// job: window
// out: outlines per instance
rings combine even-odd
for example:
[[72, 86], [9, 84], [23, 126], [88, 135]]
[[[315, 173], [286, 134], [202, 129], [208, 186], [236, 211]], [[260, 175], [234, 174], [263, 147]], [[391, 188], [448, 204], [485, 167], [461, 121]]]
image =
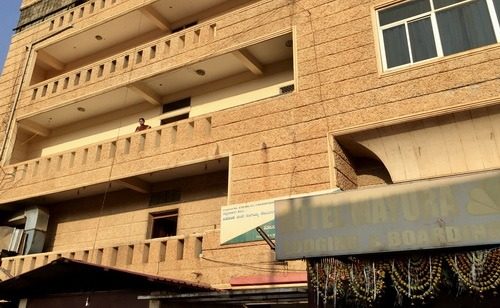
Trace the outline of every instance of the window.
[[163, 105], [162, 109], [163, 113], [167, 113], [170, 112], [183, 108], [190, 107], [191, 102], [191, 98], [189, 96], [188, 98], [184, 98], [173, 102], [168, 103]]
[[163, 105], [161, 125], [172, 123], [177, 121], [189, 118], [189, 115], [191, 103], [191, 99], [190, 97], [184, 98], [177, 101], [171, 102]]
[[445, 56], [480, 47], [500, 42], [500, 27], [499, 22], [500, 0], [410, 0], [378, 11], [379, 34], [381, 42], [383, 68], [389, 69], [421, 61], [432, 58]]
[[176, 189], [171, 189], [173, 190], [168, 190], [157, 192], [152, 193], [150, 197], [150, 206], [168, 203], [179, 202], [181, 199], [181, 191]]
[[197, 21], [194, 21], [190, 22], [180, 26], [173, 29], [172, 28], [172, 33], [180, 32], [181, 31], [194, 26], [198, 24], [198, 22]]
[[150, 214], [150, 230], [151, 234], [150, 238], [160, 238], [164, 237], [173, 236], [177, 234], [177, 225], [178, 213], [177, 209], [175, 210]]

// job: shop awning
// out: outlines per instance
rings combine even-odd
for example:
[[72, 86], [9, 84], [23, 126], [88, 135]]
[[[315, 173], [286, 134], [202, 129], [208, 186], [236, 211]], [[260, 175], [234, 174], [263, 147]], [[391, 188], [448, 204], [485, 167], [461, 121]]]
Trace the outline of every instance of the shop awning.
[[0, 299], [8, 300], [58, 294], [107, 291], [117, 291], [130, 290], [150, 292], [155, 291], [162, 291], [174, 293], [213, 291], [217, 290], [206, 285], [198, 284], [185, 281], [172, 279], [114, 268], [66, 258], [60, 258], [48, 264], [4, 281], [0, 283]]

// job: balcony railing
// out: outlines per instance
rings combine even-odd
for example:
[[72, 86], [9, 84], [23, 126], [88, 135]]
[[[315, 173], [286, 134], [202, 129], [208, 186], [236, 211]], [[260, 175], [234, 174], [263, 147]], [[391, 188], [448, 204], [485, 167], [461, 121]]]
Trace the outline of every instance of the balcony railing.
[[164, 264], [170, 267], [176, 264], [188, 264], [192, 265], [197, 264], [193, 261], [199, 260], [203, 250], [204, 241], [203, 240], [204, 235], [195, 233], [188, 236], [181, 235], [170, 237], [151, 239], [133, 243], [123, 243], [112, 246], [101, 246], [93, 248], [59, 251], [55, 251], [43, 253], [2, 258], [1, 266], [4, 272], [11, 276], [16, 276], [47, 264], [56, 259], [62, 257], [71, 259], [80, 260], [95, 264], [157, 274], [158, 269]]
[[217, 23], [211, 22], [192, 27], [181, 32], [170, 34], [153, 42], [137, 47], [92, 64], [42, 82], [30, 87], [24, 95], [23, 102], [32, 104], [45, 99], [63, 94], [81, 87], [117, 76], [127, 72], [174, 56], [180, 52], [191, 49], [214, 39], [216, 31]]
[[[257, 16], [261, 10], [270, 9], [278, 9], [272, 0], [258, 2], [227, 14], [223, 14], [201, 23], [178, 32], [168, 34], [151, 42], [130, 49], [35, 84], [23, 88], [18, 102], [18, 116], [67, 103], [83, 95], [88, 97], [92, 92], [96, 94], [119, 87], [178, 68], [197, 59], [201, 61], [208, 57], [214, 57], [219, 54], [229, 52], [232, 46], [240, 49], [242, 42], [254, 40], [257, 36], [265, 36], [276, 33], [276, 28], [266, 26], [270, 33], [263, 33], [262, 24], [250, 22], [252, 16]], [[239, 27], [230, 27], [241, 13], [246, 29], [243, 36]], [[100, 0], [95, 0], [95, 7], [100, 6]], [[82, 92], [74, 94], [74, 90]], [[116, 0], [117, 3], [124, 0]], [[238, 35], [237, 41], [234, 36]], [[86, 6], [91, 5], [90, 1]]]
[[135, 159], [173, 151], [189, 147], [210, 143], [212, 136], [212, 126], [211, 117], [193, 118], [131, 134], [123, 135], [117, 138], [85, 146], [23, 162], [6, 166], [2, 169], [6, 175], [2, 182], [3, 188], [17, 187], [76, 173], [109, 166], [115, 163], [120, 163]]
[[60, 14], [49, 20], [49, 31], [54, 32], [59, 29], [65, 26], [70, 25], [74, 23], [80, 19], [85, 18], [94, 14], [100, 11], [108, 8], [118, 3], [123, 2], [123, 0], [96, 0], [94, 1], [89, 1], [72, 9]]

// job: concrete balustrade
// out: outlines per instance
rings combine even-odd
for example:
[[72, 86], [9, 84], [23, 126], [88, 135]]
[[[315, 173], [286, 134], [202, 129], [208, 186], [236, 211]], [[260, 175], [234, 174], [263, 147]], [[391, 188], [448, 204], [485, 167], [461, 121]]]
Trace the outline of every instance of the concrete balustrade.
[[214, 39], [216, 24], [213, 20], [208, 23], [204, 23], [174, 34], [170, 34], [153, 42], [134, 48], [124, 52], [58, 76], [44, 81], [28, 88], [24, 92], [22, 101], [26, 103], [32, 104], [103, 80], [110, 80], [110, 76], [119, 75], [128, 72], [141, 66], [148, 65], [174, 56], [180, 52], [197, 47], [201, 42], [205, 43], [210, 40]]
[[112, 246], [100, 247], [63, 251], [57, 251], [19, 256], [2, 258], [1, 267], [12, 276], [16, 276], [49, 263], [61, 257], [83, 261], [105, 266], [108, 266], [131, 270], [139, 270], [153, 271], [163, 264], [168, 264], [170, 266], [196, 266], [203, 250], [203, 234], [192, 234], [188, 236], [181, 235], [161, 238], [151, 239], [133, 243], [118, 243]]
[[48, 21], [49, 25], [48, 28], [50, 32], [54, 32], [66, 26], [68, 26], [78, 21], [79, 20], [95, 14], [100, 11], [108, 8], [122, 2], [122, 0], [98, 0], [94, 1], [90, 1], [82, 4], [72, 9], [66, 11], [56, 16]]
[[140, 158], [173, 151], [211, 142], [211, 117], [200, 117], [198, 118], [191, 118], [167, 125], [152, 128], [141, 132], [123, 135], [115, 139], [111, 139], [62, 152], [10, 165], [4, 167], [5, 177], [3, 182], [6, 188], [12, 185], [26, 185], [76, 173], [110, 166], [114, 163], [121, 163]]

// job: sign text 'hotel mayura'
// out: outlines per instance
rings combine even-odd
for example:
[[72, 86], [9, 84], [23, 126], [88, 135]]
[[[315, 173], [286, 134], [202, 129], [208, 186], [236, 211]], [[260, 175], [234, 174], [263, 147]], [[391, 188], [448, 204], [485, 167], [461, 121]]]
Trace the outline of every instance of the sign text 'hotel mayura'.
[[500, 243], [500, 172], [489, 172], [480, 174], [394, 185], [276, 201], [275, 205], [276, 223], [277, 259], [282, 260], [309, 257], [347, 255], [409, 250], [496, 244]]

